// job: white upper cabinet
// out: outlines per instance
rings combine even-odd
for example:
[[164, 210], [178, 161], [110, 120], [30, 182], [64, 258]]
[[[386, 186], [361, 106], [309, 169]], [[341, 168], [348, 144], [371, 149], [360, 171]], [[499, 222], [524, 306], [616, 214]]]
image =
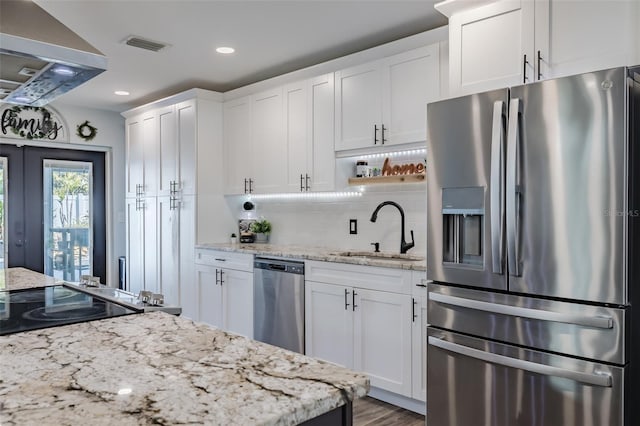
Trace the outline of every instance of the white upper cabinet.
[[142, 135], [142, 116], [137, 116], [126, 120], [126, 155], [127, 159], [126, 170], [126, 197], [133, 198], [139, 196], [140, 186], [144, 184], [144, 149]]
[[[195, 195], [197, 186], [196, 172], [198, 168], [193, 166], [198, 164], [196, 140], [206, 140], [207, 134], [198, 135], [198, 124], [196, 118], [197, 105], [196, 100], [189, 100], [175, 105], [175, 122], [177, 126], [176, 138], [179, 155], [176, 156], [177, 162], [178, 172], [174, 178], [174, 184], [183, 195]], [[209, 121], [210, 117], [203, 117], [205, 120]]]
[[281, 87], [275, 89], [259, 93], [252, 96], [251, 105], [251, 151], [247, 153], [251, 159], [250, 163], [252, 166], [248, 175], [252, 180], [250, 187], [253, 191], [261, 193], [280, 192], [286, 185], [286, 168], [282, 166], [286, 158], [286, 147], [283, 129], [283, 91]]
[[638, 2], [631, 0], [612, 1], [608, 0], [580, 1], [546, 0], [502, 0], [453, 14], [449, 19], [450, 45], [450, 90], [452, 95], [461, 95], [532, 82], [550, 78], [624, 65], [633, 65], [637, 60], [634, 25], [637, 18]]
[[336, 72], [335, 105], [335, 150], [338, 151], [379, 146], [421, 142], [426, 141], [426, 104], [439, 98], [439, 44], [434, 44], [347, 69]]
[[334, 102], [334, 83], [333, 74], [327, 74], [315, 78], [284, 86], [284, 119], [287, 159], [287, 192], [325, 191], [334, 189], [335, 183], [335, 158], [333, 142]]
[[382, 144], [381, 126], [382, 120], [381, 61], [375, 61], [336, 72], [335, 76], [336, 80], [335, 111], [336, 111], [335, 142], [335, 151], [359, 148], [364, 148]]
[[439, 43], [389, 57], [383, 60], [382, 104], [383, 108], [382, 120], [386, 128], [385, 133], [385, 144], [393, 145], [416, 142], [424, 142], [426, 138], [426, 104], [440, 98], [439, 57]]
[[178, 177], [178, 160], [180, 152], [176, 136], [176, 118], [174, 106], [169, 106], [160, 109], [156, 112], [158, 125], [157, 142], [157, 149], [159, 157], [158, 162], [158, 195], [170, 195], [171, 185]]
[[247, 192], [248, 185], [247, 180], [250, 176], [252, 170], [251, 125], [251, 96], [241, 98], [230, 101], [224, 103], [223, 122], [224, 135], [225, 179], [225, 192], [229, 194], [239, 194]]

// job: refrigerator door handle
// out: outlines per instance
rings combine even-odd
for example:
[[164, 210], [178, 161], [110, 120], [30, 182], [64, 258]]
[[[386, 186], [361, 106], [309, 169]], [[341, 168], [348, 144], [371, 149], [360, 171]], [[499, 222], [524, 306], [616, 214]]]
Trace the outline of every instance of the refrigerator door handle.
[[531, 372], [542, 375], [559, 377], [595, 386], [606, 387], [612, 387], [612, 378], [610, 374], [604, 373], [585, 373], [533, 362], [487, 352], [455, 343], [449, 342], [432, 336], [428, 336], [428, 343], [433, 346], [465, 356], [481, 360], [490, 363]]
[[429, 300], [441, 303], [498, 314], [513, 316], [530, 319], [563, 323], [581, 326], [605, 329], [612, 329], [614, 324], [613, 318], [606, 316], [598, 317], [564, 313], [507, 305], [476, 300], [430, 292], [428, 295]]
[[507, 139], [507, 157], [506, 168], [507, 172], [506, 181], [506, 210], [507, 254], [509, 270], [509, 274], [513, 276], [520, 276], [519, 250], [518, 247], [519, 234], [518, 225], [519, 190], [516, 183], [519, 136], [521, 116], [521, 104], [520, 99], [514, 98], [510, 100], [509, 111], [509, 129]]
[[491, 230], [492, 272], [498, 274], [503, 274], [504, 255], [503, 250], [504, 216], [503, 206], [504, 183], [503, 171], [504, 163], [504, 136], [506, 129], [506, 110], [504, 101], [496, 101], [494, 103], [491, 150], [491, 178], [490, 182]]

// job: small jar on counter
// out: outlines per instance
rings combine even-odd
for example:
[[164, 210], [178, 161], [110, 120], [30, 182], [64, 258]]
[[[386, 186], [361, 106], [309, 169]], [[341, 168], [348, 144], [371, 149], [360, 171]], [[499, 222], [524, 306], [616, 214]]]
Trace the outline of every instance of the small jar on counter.
[[369, 168], [368, 167], [368, 162], [364, 160], [358, 160], [356, 164], [356, 177], [367, 177]]

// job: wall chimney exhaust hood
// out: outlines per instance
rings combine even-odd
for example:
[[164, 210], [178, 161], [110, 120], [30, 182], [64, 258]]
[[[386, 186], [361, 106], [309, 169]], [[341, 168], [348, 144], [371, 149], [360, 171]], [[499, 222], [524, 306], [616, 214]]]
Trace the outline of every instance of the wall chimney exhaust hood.
[[104, 55], [56, 19], [30, 0], [0, 0], [0, 101], [19, 105], [42, 106], [96, 76], [106, 70], [107, 60]]

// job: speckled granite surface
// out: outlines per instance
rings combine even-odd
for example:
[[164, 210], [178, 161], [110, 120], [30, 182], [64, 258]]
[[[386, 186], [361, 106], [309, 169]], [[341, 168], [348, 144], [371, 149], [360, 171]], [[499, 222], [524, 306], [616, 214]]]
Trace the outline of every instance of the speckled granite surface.
[[56, 284], [57, 281], [52, 277], [46, 276], [40, 273], [23, 268], [9, 268], [0, 270], [0, 290], [9, 290], [22, 289], [47, 286]]
[[262, 425], [293, 425], [329, 411], [367, 393], [369, 386], [367, 377], [337, 366], [160, 312], [154, 312], [21, 333], [0, 337], [2, 368], [0, 375], [0, 424], [113, 425], [164, 424]]
[[423, 256], [418, 260], [392, 260], [381, 258], [372, 259], [359, 256], [345, 256], [338, 254], [348, 250], [342, 249], [334, 249], [308, 246], [286, 245], [260, 244], [243, 244], [215, 243], [209, 244], [208, 243], [195, 245], [197, 249], [214, 249], [224, 251], [261, 255], [282, 257], [294, 259], [303, 259], [343, 263], [404, 269], [426, 271], [426, 261]]

